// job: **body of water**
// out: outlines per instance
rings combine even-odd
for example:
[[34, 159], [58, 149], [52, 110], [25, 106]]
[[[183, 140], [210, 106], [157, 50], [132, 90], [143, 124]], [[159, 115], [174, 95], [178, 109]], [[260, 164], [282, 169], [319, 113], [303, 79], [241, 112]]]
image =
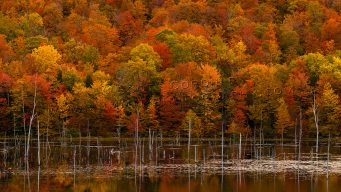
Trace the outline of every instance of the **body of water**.
[[[128, 191], [136, 192], [171, 191], [177, 192], [186, 191], [206, 191], [210, 192], [221, 191], [259, 192], [270, 191], [341, 191], [341, 176], [337, 174], [326, 174], [321, 172], [293, 170], [281, 172], [265, 170], [250, 171], [246, 170], [240, 171], [220, 171], [219, 162], [223, 158], [225, 163], [232, 159], [238, 161], [239, 155], [243, 159], [252, 159], [256, 160], [266, 159], [270, 161], [296, 159], [298, 155], [298, 148], [291, 144], [287, 144], [283, 146], [276, 144], [259, 145], [253, 146], [252, 143], [242, 145], [240, 153], [238, 144], [226, 140], [223, 149], [223, 157], [221, 143], [217, 140], [193, 141], [189, 148], [186, 140], [178, 143], [168, 140], [163, 141], [159, 140], [151, 141], [147, 139], [140, 139], [139, 143], [131, 140], [110, 141], [94, 138], [90, 140], [78, 138], [66, 141], [41, 142], [39, 154], [36, 141], [32, 142], [28, 162], [24, 157], [25, 148], [22, 140], [13, 141], [5, 139], [2, 143], [0, 162], [2, 172], [11, 172], [11, 174], [2, 174], [0, 181], [0, 191]], [[308, 143], [302, 146], [302, 161], [316, 161], [313, 147], [307, 147], [315, 145]], [[331, 153], [330, 158], [336, 161], [340, 153], [340, 147], [334, 145], [330, 149]], [[321, 161], [326, 159], [326, 146], [321, 145]], [[218, 162], [218, 167], [210, 168], [210, 162]], [[38, 154], [42, 165], [38, 166]], [[209, 167], [205, 172], [200, 167]], [[186, 170], [187, 165], [192, 168]], [[225, 164], [226, 168], [231, 164]], [[170, 165], [174, 168], [166, 167]]]

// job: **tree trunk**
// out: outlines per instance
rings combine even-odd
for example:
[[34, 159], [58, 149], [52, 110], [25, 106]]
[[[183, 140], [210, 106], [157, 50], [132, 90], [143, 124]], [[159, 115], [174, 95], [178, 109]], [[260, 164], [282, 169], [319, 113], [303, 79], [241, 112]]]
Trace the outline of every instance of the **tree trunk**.
[[49, 139], [49, 128], [50, 116], [50, 112], [49, 111], [51, 110], [48, 109], [48, 123], [46, 129], [47, 127], [46, 140], [46, 146], [47, 144], [46, 149], [46, 154], [47, 152], [47, 146], [48, 146], [50, 150]]
[[295, 123], [295, 127], [294, 140], [295, 154], [295, 158], [297, 158], [297, 123], [298, 125], [297, 121], [298, 121], [296, 116]]
[[150, 127], [148, 131], [149, 133], [149, 143], [148, 141], [149, 147], [149, 155], [148, 153], [149, 161], [153, 160], [152, 159], [152, 155], [151, 157], [152, 151], [151, 138], [151, 132]]
[[330, 133], [329, 131], [328, 144], [327, 159], [327, 181], [329, 177], [329, 167], [330, 153]]
[[318, 107], [316, 103], [316, 97], [314, 92], [313, 97], [313, 103], [312, 108], [314, 116], [314, 120], [316, 129], [316, 159], [318, 159], [318, 155], [319, 139], [319, 124], [318, 111]]
[[163, 136], [162, 129], [160, 129], [160, 131], [161, 143], [160, 145], [162, 148], [163, 144]]
[[241, 160], [241, 150], [242, 136], [240, 131], [239, 136], [239, 148], [238, 152], [239, 150], [238, 159]]
[[23, 118], [22, 116], [23, 120], [24, 134], [24, 143], [25, 141], [24, 145], [25, 143], [24, 148], [24, 155], [26, 159], [27, 142], [27, 140], [26, 133], [27, 133], [26, 130], [26, 126], [25, 111], [25, 105], [24, 101], [23, 90], [22, 91], [22, 112]]
[[136, 120], [135, 135], [135, 168], [134, 166], [135, 170], [135, 175], [136, 173], [137, 168], [138, 152], [138, 141], [139, 135], [138, 137], [139, 123], [139, 110], [137, 106], [136, 111], [137, 116]]
[[120, 122], [117, 129], [118, 138], [119, 150], [121, 147], [121, 136], [120, 138], [121, 134], [121, 129], [120, 131], [121, 127]]
[[27, 145], [26, 149], [25, 158], [28, 158], [29, 150], [30, 146], [30, 142], [31, 132], [33, 120], [35, 119], [36, 113], [35, 115], [36, 103], [37, 87], [36, 81], [37, 75], [36, 73], [35, 78], [35, 89], [34, 93], [33, 106], [32, 113], [30, 118], [28, 134], [27, 139]]
[[38, 147], [38, 165], [40, 168], [40, 133], [39, 120], [38, 122], [37, 129], [37, 133]]
[[254, 125], [253, 134], [253, 146], [254, 158], [257, 158], [256, 151], [256, 137], [255, 139], [256, 135], [255, 137], [256, 133], [256, 125]]
[[301, 161], [301, 146], [302, 132], [302, 128], [303, 124], [302, 119], [302, 109], [300, 109], [300, 123], [299, 138], [299, 161]]
[[89, 119], [87, 119], [87, 133], [88, 131], [87, 138], [88, 136], [87, 143], [87, 164], [89, 167], [89, 163], [90, 159], [89, 160], [90, 154], [90, 138], [89, 123]]
[[221, 149], [221, 162], [222, 160], [221, 165], [223, 171], [224, 163], [223, 165], [224, 161], [224, 125], [222, 122], [221, 131], [222, 132], [221, 135], [222, 133], [221, 140], [221, 146], [222, 144]]
[[191, 117], [189, 120], [189, 125], [188, 140], [188, 163], [190, 163], [190, 151], [191, 137], [191, 125], [192, 127]]
[[283, 152], [283, 140], [284, 130], [282, 128], [281, 135], [281, 146]]
[[260, 148], [259, 157], [261, 160], [262, 156], [262, 139], [263, 135], [262, 137], [263, 131], [263, 123], [262, 110], [261, 112], [261, 119], [260, 130], [260, 134], [259, 132], [260, 136]]
[[16, 122], [15, 118], [15, 114], [13, 114], [13, 134], [14, 140], [15, 148], [17, 147], [16, 143], [17, 144], [16, 140], [17, 142], [16, 137], [16, 125], [15, 120]]

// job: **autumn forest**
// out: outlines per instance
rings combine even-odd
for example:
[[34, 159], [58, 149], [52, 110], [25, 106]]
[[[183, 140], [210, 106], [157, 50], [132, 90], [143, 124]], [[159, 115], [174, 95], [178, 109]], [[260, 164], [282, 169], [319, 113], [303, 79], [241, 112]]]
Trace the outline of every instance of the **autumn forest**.
[[132, 137], [136, 128], [141, 136], [147, 136], [151, 130], [166, 137], [187, 136], [189, 121], [192, 128], [192, 135], [197, 138], [218, 137], [222, 132], [226, 135], [240, 134], [244, 137], [262, 134], [263, 139], [292, 139], [301, 132], [303, 138], [327, 137], [329, 133], [333, 136], [340, 136], [341, 116], [341, 2], [329, 0], [242, 0], [44, 0], [1, 0], [0, 7], [0, 128], [3, 136], [21, 136], [29, 134], [36, 135], [39, 124], [41, 135], [50, 137], [91, 135], [106, 137]]

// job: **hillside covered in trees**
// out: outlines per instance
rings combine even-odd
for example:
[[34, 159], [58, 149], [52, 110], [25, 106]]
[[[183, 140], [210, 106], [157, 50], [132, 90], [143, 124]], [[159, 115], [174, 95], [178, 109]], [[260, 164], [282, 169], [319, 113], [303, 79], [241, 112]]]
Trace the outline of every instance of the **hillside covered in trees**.
[[193, 137], [212, 137], [221, 135], [221, 128], [227, 134], [257, 135], [261, 133], [266, 139], [281, 138], [293, 138], [301, 127], [304, 138], [315, 138], [317, 133], [325, 137], [329, 132], [336, 137], [340, 135], [341, 121], [341, 1], [328, 0], [131, 0], [0, 0], [0, 127], [2, 135], [26, 135], [31, 128], [34, 135], [39, 121], [41, 134], [53, 137], [61, 135], [84, 136], [88, 134], [102, 136], [131, 135], [137, 127], [143, 136], [152, 130], [170, 137], [187, 133], [189, 121], [192, 126]]

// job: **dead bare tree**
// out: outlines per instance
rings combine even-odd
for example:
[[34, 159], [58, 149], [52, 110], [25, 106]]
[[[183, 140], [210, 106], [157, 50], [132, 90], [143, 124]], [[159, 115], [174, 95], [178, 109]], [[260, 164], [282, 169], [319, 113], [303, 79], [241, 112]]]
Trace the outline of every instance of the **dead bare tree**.
[[300, 119], [300, 123], [299, 138], [299, 163], [301, 160], [301, 145], [302, 135], [303, 123], [302, 110], [300, 107], [300, 113], [299, 117]]
[[316, 159], [318, 159], [319, 137], [319, 123], [318, 110], [318, 106], [316, 102], [316, 95], [314, 91], [313, 94], [313, 101], [312, 108], [314, 116], [314, 120], [316, 129]]
[[36, 104], [37, 88], [37, 73], [35, 76], [35, 83], [34, 94], [33, 103], [33, 107], [29, 123], [29, 128], [27, 138], [25, 157], [26, 160], [28, 157], [30, 145], [30, 141], [32, 126], [34, 120], [37, 114], [36, 113]]
[[136, 115], [137, 115], [136, 119], [135, 134], [135, 160], [134, 167], [135, 177], [136, 175], [137, 166], [138, 154], [138, 144], [139, 140], [138, 142], [139, 137], [138, 133], [139, 129], [139, 109], [137, 105], [136, 110]]
[[27, 140], [26, 133], [27, 133], [26, 129], [26, 125], [25, 112], [25, 104], [23, 90], [22, 88], [21, 92], [22, 96], [21, 94], [22, 98], [22, 110], [23, 118], [22, 116], [23, 120], [24, 134], [24, 145], [25, 143], [24, 148], [24, 152], [25, 152], [24, 156], [26, 157], [27, 144]]
[[37, 154], [38, 161], [38, 165], [40, 168], [40, 129], [39, 122], [38, 120], [37, 129], [37, 133], [38, 147], [38, 156]]
[[331, 140], [330, 136], [330, 132], [329, 130], [328, 142], [327, 157], [327, 181], [329, 177], [329, 168], [330, 154], [330, 138]]
[[190, 163], [190, 152], [191, 138], [191, 134], [192, 120], [193, 119], [189, 118], [189, 123], [188, 121], [189, 126], [188, 135], [188, 163]]

